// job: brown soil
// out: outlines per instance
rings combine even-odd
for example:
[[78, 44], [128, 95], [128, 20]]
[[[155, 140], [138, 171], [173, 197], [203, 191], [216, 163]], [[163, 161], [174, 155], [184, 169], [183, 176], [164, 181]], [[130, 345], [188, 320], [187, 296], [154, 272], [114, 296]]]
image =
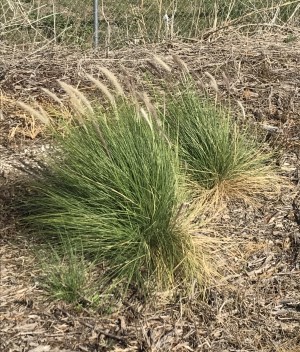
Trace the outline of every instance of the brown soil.
[[[299, 69], [300, 47], [299, 33], [289, 42], [288, 32], [260, 32], [250, 37], [233, 31], [229, 33], [217, 33], [205, 41], [167, 43], [112, 52], [107, 57], [101, 52], [81, 52], [69, 49], [48, 47], [23, 52], [4, 45], [0, 49], [0, 224], [1, 281], [0, 292], [0, 350], [4, 352], [21, 351], [182, 351], [245, 352], [264, 351], [269, 352], [300, 351], [300, 203], [299, 199], [300, 75]], [[173, 298], [172, 302], [165, 303], [162, 296], [156, 302], [147, 304], [134, 296], [123, 303], [118, 313], [99, 312], [87, 307], [80, 310], [63, 302], [51, 301], [40, 288], [39, 281], [40, 271], [30, 248], [31, 242], [17, 229], [17, 219], [10, 207], [10, 200], [14, 197], [16, 180], [22, 178], [22, 169], [35, 157], [47, 152], [50, 143], [41, 126], [13, 103], [18, 99], [33, 104], [34, 100], [49, 106], [52, 100], [39, 89], [45, 87], [63, 97], [63, 93], [57, 82], [58, 79], [74, 84], [87, 93], [94, 93], [91, 85], [84, 77], [85, 72], [98, 76], [98, 66], [105, 66], [124, 81], [124, 68], [136, 85], [143, 87], [143, 73], [149, 71], [166, 80], [177, 75], [178, 69], [172, 59], [172, 54], [176, 54], [185, 61], [200, 85], [214, 97], [216, 93], [211, 86], [212, 80], [206, 72], [214, 77], [218, 86], [217, 99], [230, 104], [234, 117], [243, 123], [255, 126], [266, 134], [266, 143], [277, 149], [277, 162], [284, 184], [280, 196], [271, 198], [262, 197], [260, 206], [256, 208], [237, 203], [228, 205], [215, 222], [215, 228], [220, 235], [236, 239], [239, 244], [239, 254], [230, 257], [227, 264], [230, 274], [208, 290], [206, 301], [201, 301], [197, 296]], [[174, 69], [169, 75], [151, 62], [153, 53], [159, 55]]]

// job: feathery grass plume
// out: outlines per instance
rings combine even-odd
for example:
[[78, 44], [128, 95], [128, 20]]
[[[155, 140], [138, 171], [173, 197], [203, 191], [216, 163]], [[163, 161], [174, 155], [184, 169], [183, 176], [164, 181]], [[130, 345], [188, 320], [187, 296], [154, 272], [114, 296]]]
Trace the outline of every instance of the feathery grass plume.
[[241, 110], [243, 117], [244, 122], [246, 120], [246, 116], [245, 109], [241, 101], [237, 100], [236, 101]]
[[85, 113], [86, 111], [83, 105], [81, 100], [77, 98], [79, 97], [77, 95], [73, 90], [74, 89], [70, 89], [70, 85], [67, 84], [59, 81], [59, 83], [68, 95], [72, 110], [76, 113], [76, 116], [80, 124], [84, 124], [82, 117]]
[[[139, 113], [134, 104], [122, 103], [118, 109], [119, 119], [103, 117], [100, 112], [91, 119], [87, 120], [84, 127], [80, 126], [70, 127], [66, 138], [58, 137], [59, 155], [55, 155], [37, 183], [31, 187], [32, 193], [26, 196], [22, 206], [25, 211], [23, 222], [32, 231], [43, 236], [54, 245], [59, 245], [61, 238], [67, 238], [72, 248], [82, 248], [84, 254], [103, 264], [106, 271], [101, 283], [110, 288], [117, 286], [121, 292], [133, 285], [144, 292], [153, 289], [171, 288], [179, 284], [188, 288], [195, 279], [203, 288], [214, 267], [210, 261], [210, 250], [212, 246], [212, 240], [199, 234], [198, 226], [188, 212], [177, 214], [187, 195], [183, 186], [184, 180], [181, 170], [176, 146], [170, 147], [151, 125], [151, 120], [138, 118]], [[101, 138], [95, 124], [99, 126]]]
[[150, 67], [150, 68], [154, 70], [154, 72], [152, 71], [154, 73], [155, 73], [156, 76], [160, 78], [163, 78], [162, 70], [157, 66], [157, 64], [150, 60], [148, 60], [147, 63]]
[[137, 94], [145, 104], [146, 107], [149, 112], [156, 120], [156, 122], [161, 128], [162, 124], [161, 121], [159, 119], [155, 108], [151, 102], [149, 97], [146, 93], [146, 92], [141, 93], [137, 92]]
[[153, 118], [158, 128], [161, 132], [163, 132], [162, 130], [163, 124], [161, 120], [159, 119], [158, 114], [155, 107], [150, 100], [149, 96], [145, 93], [147, 92], [139, 93], [137, 91], [137, 94], [141, 99], [144, 103], [147, 109]]
[[[144, 103], [151, 116], [154, 120], [159, 134], [166, 140], [170, 147], [171, 145], [171, 143], [168, 138], [164, 130], [162, 121], [160, 119], [158, 116], [158, 114], [155, 107], [154, 106], [151, 102], [149, 96], [144, 91], [142, 94], [137, 92], [137, 96], [139, 96]], [[145, 111], [141, 111], [143, 116], [145, 117], [146, 112]]]
[[153, 127], [152, 120], [143, 107], [140, 107], [140, 111], [141, 115], [145, 121], [146, 121], [152, 132], [152, 133], [154, 132]]
[[159, 65], [166, 71], [169, 73], [173, 72], [172, 71], [172, 68], [162, 59], [158, 56], [156, 55], [154, 55], [152, 56], [154, 61]]
[[49, 96], [61, 106], [65, 106], [64, 105], [61, 100], [57, 95], [46, 88], [41, 88], [43, 92], [47, 94]]
[[105, 75], [114, 86], [118, 95], [124, 97], [125, 95], [124, 91], [120, 83], [117, 78], [111, 71], [104, 67], [98, 67], [101, 72]]
[[116, 102], [114, 97], [110, 92], [106, 85], [105, 85], [101, 82], [89, 74], [86, 74], [87, 78], [93, 83], [94, 83], [97, 88], [106, 96], [113, 107], [116, 107]]
[[230, 81], [228, 77], [226, 75], [224, 71], [222, 73], [223, 80], [225, 84], [227, 91], [230, 92], [231, 90], [230, 85]]
[[45, 118], [46, 119], [48, 119], [49, 120], [49, 124], [50, 124], [50, 117], [47, 111], [39, 104], [37, 104], [37, 107], [39, 111]]
[[25, 103], [18, 101], [17, 104], [18, 105], [23, 109], [33, 116], [37, 118], [39, 121], [48, 126], [51, 124], [50, 119], [48, 115], [43, 109], [38, 109], [41, 111], [39, 111], [35, 109], [29, 105]]
[[192, 87], [170, 96], [166, 101], [165, 123], [169, 126], [171, 140], [179, 143], [179, 152], [183, 165], [190, 176], [191, 182], [191, 188], [195, 189], [196, 198], [203, 198], [213, 206], [227, 199], [238, 198], [254, 205], [262, 194], [270, 193], [274, 194], [278, 193], [280, 183], [279, 178], [270, 162], [272, 156], [262, 148], [248, 132], [241, 130], [226, 111], [216, 106], [210, 101], [200, 97]]
[[58, 82], [68, 95], [72, 110], [75, 112], [75, 116], [71, 116], [71, 120], [76, 122], [77, 123], [82, 126], [85, 126], [85, 122], [83, 118], [87, 111], [83, 104], [82, 100], [79, 97], [77, 93], [77, 89], [68, 84], [64, 82], [58, 81]]
[[208, 72], [207, 71], [204, 73], [209, 79], [210, 77], [210, 84], [212, 88], [213, 88], [216, 93], [220, 92], [219, 91], [219, 88], [217, 83], [215, 77]]
[[187, 65], [178, 55], [174, 54], [172, 54], [172, 57], [175, 64], [177, 64], [177, 66], [181, 69], [183, 73], [189, 74], [189, 69]]
[[84, 95], [84, 94], [74, 87], [73, 86], [61, 81], [58, 81], [61, 86], [66, 92], [70, 97], [72, 103], [77, 110], [78, 107], [78, 112], [82, 114], [86, 113], [85, 112], [85, 108], [86, 108], [88, 113], [93, 114], [93, 109], [90, 102], [89, 101]]
[[129, 94], [130, 95], [134, 95], [135, 89], [135, 82], [133, 76], [132, 76], [129, 74], [127, 69], [122, 65], [120, 65], [120, 68], [122, 72], [123, 84], [124, 84], [126, 89], [128, 90]]

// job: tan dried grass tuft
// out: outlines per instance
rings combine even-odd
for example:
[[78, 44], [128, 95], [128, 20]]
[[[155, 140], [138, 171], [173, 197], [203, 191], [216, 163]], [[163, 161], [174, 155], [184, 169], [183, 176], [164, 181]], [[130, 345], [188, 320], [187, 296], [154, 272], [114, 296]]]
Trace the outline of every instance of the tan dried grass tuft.
[[202, 204], [206, 204], [206, 209], [213, 212], [223, 209], [228, 203], [237, 200], [242, 202], [255, 208], [262, 206], [264, 199], [268, 198], [273, 199], [279, 196], [283, 185], [287, 183], [271, 168], [266, 167], [261, 173], [257, 170], [257, 174], [249, 172], [247, 173], [241, 173], [239, 176], [228, 179], [222, 180], [211, 189], [202, 189], [197, 182], [191, 181], [190, 186], [195, 190], [193, 198]]

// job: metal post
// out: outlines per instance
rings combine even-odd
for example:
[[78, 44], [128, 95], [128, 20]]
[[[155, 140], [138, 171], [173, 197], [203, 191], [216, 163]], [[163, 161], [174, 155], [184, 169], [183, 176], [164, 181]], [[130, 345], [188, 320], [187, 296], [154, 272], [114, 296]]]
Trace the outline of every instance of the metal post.
[[98, 8], [98, 0], [94, 0], [94, 47], [96, 48], [98, 47], [99, 37], [99, 25]]

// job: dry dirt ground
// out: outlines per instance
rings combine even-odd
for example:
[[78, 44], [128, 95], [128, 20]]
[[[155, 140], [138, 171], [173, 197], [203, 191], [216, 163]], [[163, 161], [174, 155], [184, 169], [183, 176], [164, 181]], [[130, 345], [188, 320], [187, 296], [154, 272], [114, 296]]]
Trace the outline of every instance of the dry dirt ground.
[[[23, 50], [2, 45], [0, 49], [0, 241], [1, 266], [0, 307], [0, 350], [4, 352], [81, 351], [155, 351], [272, 352], [300, 352], [300, 228], [299, 173], [300, 119], [300, 33], [260, 31], [249, 37], [232, 30], [230, 33], [216, 33], [203, 41], [166, 43], [111, 52], [108, 56], [101, 52], [83, 52], [57, 47], [47, 47]], [[227, 236], [239, 242], [239, 254], [229, 257], [224, 279], [208, 290], [206, 300], [200, 301], [196, 295], [189, 297], [176, 296], [167, 304], [161, 296], [155, 304], [148, 304], [133, 296], [123, 303], [119, 312], [99, 312], [86, 307], [79, 310], [63, 302], [51, 301], [41, 289], [39, 283], [40, 270], [30, 249], [31, 243], [18, 229], [16, 216], [10, 206], [10, 201], [14, 197], [17, 179], [22, 178], [22, 170], [33, 157], [47, 152], [50, 143], [39, 124], [15, 105], [13, 101], [38, 102], [50, 106], [51, 100], [40, 88], [45, 87], [63, 97], [57, 79], [74, 84], [87, 93], [93, 90], [83, 75], [87, 72], [99, 76], [99, 65], [110, 69], [122, 80], [125, 75], [142, 89], [145, 72], [153, 72], [158, 79], [170, 80], [178, 73], [171, 54], [175, 54], [185, 61], [200, 85], [214, 97], [217, 93], [211, 88], [212, 78], [207, 73], [213, 76], [218, 86], [217, 99], [230, 104], [235, 118], [243, 123], [254, 125], [266, 135], [266, 143], [277, 150], [276, 157], [279, 172], [285, 184], [279, 197], [262, 197], [260, 206], [254, 208], [240, 204], [229, 204], [215, 221], [215, 230], [222, 236]], [[159, 55], [172, 67], [173, 72], [167, 73], [152, 62], [152, 53]]]

